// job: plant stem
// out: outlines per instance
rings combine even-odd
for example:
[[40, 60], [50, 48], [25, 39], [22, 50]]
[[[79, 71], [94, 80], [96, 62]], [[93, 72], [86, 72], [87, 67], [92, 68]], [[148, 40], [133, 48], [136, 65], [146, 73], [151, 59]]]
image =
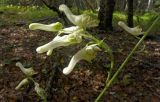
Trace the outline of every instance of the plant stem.
[[105, 83], [106, 83], [110, 80], [112, 73], [112, 72], [114, 65], [114, 57], [112, 51], [106, 43], [102, 42], [103, 45], [101, 46], [107, 51], [109, 51], [111, 63], [110, 70], [109, 69], [107, 79]]
[[97, 98], [96, 98], [95, 102], [99, 102], [100, 99], [106, 91], [117, 77], [118, 75], [122, 70], [123, 68], [124, 70], [124, 67], [128, 62], [133, 55], [135, 51], [136, 51], [139, 46], [143, 41], [145, 38], [150, 32], [156, 24], [160, 18], [160, 14], [157, 18], [149, 28], [147, 31], [148, 32], [145, 32], [143, 36], [135, 46], [124, 61], [118, 69], [113, 76], [108, 82], [105, 87], [101, 92]]
[[110, 57], [111, 64], [110, 69], [108, 72], [108, 74], [107, 78], [106, 83], [110, 80], [112, 73], [112, 72], [114, 65], [114, 58], [113, 53], [111, 49], [106, 43], [101, 40], [98, 39], [87, 32], [86, 31], [87, 35], [84, 34], [83, 36], [86, 36], [84, 37], [89, 38], [93, 40], [97, 43], [101, 42], [101, 46], [105, 51], [109, 53]]

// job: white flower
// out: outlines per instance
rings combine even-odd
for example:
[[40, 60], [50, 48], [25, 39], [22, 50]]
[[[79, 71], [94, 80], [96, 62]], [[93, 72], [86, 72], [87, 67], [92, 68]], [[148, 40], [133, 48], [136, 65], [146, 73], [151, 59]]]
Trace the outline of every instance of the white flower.
[[47, 55], [51, 55], [53, 50], [54, 49], [58, 47], [64, 46], [68, 46], [72, 44], [79, 43], [82, 41], [82, 35], [81, 37], [82, 30], [79, 30], [79, 31], [72, 33], [68, 35], [65, 35], [61, 36], [57, 35], [52, 41], [44, 45], [39, 47], [36, 49], [37, 53], [42, 53], [47, 52]]
[[29, 81], [28, 78], [23, 79], [18, 85], [17, 85], [15, 89], [18, 90], [23, 87], [27, 85], [28, 85]]
[[135, 36], [141, 35], [145, 33], [143, 31], [142, 33], [142, 28], [140, 28], [137, 26], [133, 28], [128, 27], [124, 22], [120, 21], [118, 23], [119, 27], [120, 26], [126, 31], [131, 34]]
[[59, 34], [64, 33], [68, 34], [71, 33], [72, 33], [80, 29], [78, 26], [70, 26], [72, 27], [65, 28], [59, 31]]
[[46, 96], [45, 90], [44, 89], [40, 87], [38, 83], [35, 83], [35, 88], [34, 88], [36, 92], [38, 95], [39, 96], [44, 100], [46, 100], [47, 97]]
[[90, 61], [96, 57], [97, 52], [101, 50], [97, 45], [98, 44], [94, 44], [87, 46], [80, 50], [72, 57], [70, 62], [68, 66], [69, 67], [67, 67], [63, 69], [63, 73], [66, 75], [70, 73], [78, 62], [81, 60], [85, 60], [90, 62]]
[[77, 26], [84, 28], [94, 27], [98, 26], [99, 22], [98, 17], [93, 13], [89, 13], [78, 15], [74, 15], [71, 11], [65, 4], [61, 4], [59, 7], [59, 10], [65, 13], [65, 14], [70, 22]]
[[28, 76], [32, 76], [38, 73], [34, 71], [33, 68], [24, 68], [24, 66], [19, 62], [17, 62], [16, 65], [17, 66], [21, 69], [22, 72]]
[[17, 85], [15, 89], [18, 90], [22, 87], [28, 84], [29, 82], [28, 78], [23, 79], [18, 85]]
[[37, 29], [46, 31], [50, 31], [55, 32], [61, 30], [63, 27], [61, 23], [60, 22], [56, 22], [56, 23], [49, 24], [49, 25], [37, 23], [31, 23], [29, 26], [30, 29], [33, 30], [37, 30]]

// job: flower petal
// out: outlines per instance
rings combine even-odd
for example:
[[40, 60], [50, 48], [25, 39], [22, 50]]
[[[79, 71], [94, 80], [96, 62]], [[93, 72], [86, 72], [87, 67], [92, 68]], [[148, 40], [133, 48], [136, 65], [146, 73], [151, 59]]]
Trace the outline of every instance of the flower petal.
[[64, 46], [68, 46], [72, 44], [79, 43], [82, 41], [82, 36], [79, 34], [83, 31], [79, 32], [78, 31], [73, 33], [72, 34], [60, 36], [58, 35], [50, 42], [44, 45], [39, 47], [36, 49], [37, 53], [42, 53], [47, 52], [47, 55], [51, 55], [53, 50], [54, 49], [58, 47]]
[[18, 85], [17, 85], [15, 89], [18, 90], [24, 86], [28, 85], [29, 81], [28, 78], [23, 79]]
[[37, 71], [36, 73], [32, 67], [30, 68], [24, 68], [24, 67], [19, 61], [18, 63], [17, 61], [16, 66], [18, 66], [24, 74], [28, 76], [32, 76], [36, 74], [37, 74]]
[[124, 22], [120, 21], [118, 23], [119, 27], [120, 26], [126, 31], [131, 34], [135, 36], [137, 36], [143, 34], [145, 33], [143, 31], [142, 33], [142, 28], [137, 27], [139, 26], [132, 28], [128, 27]]
[[69, 8], [69, 6], [68, 8], [65, 4], [61, 4], [59, 7], [59, 10], [65, 13], [65, 14], [69, 21], [75, 25], [80, 27], [83, 28], [95, 27], [98, 26], [99, 23], [98, 16], [91, 12], [89, 12], [79, 15], [74, 15]]
[[70, 26], [72, 27], [65, 28], [59, 31], [59, 34], [64, 33], [68, 34], [71, 33], [72, 33], [80, 29], [78, 26]]
[[74, 68], [77, 63], [82, 59], [80, 58], [76, 58], [76, 56], [73, 56], [68, 66], [69, 67], [64, 68], [63, 70], [63, 74], [68, 75], [70, 72], [71, 74], [71, 72]]
[[39, 29], [40, 30], [48, 31], [55, 32], [61, 30], [63, 27], [61, 23], [60, 22], [56, 22], [56, 23], [49, 24], [49, 25], [38, 23], [31, 23], [29, 26], [30, 29], [33, 30]]
[[95, 44], [87, 46], [80, 50], [72, 57], [70, 62], [68, 66], [69, 67], [64, 68], [63, 70], [63, 74], [67, 75], [68, 74], [73, 70], [75, 66], [79, 61], [83, 59], [83, 60], [90, 61], [94, 58], [95, 58], [97, 51], [98, 51], [102, 50], [96, 45], [98, 44]]

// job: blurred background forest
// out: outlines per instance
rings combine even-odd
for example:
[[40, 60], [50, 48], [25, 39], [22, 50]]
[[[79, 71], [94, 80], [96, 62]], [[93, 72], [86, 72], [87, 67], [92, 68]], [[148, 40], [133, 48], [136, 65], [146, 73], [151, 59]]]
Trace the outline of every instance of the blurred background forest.
[[[35, 22], [39, 20], [44, 20], [48, 18], [48, 21], [52, 17], [60, 16], [60, 12], [59, 12], [58, 8], [60, 4], [65, 4], [69, 6], [75, 14], [79, 14], [83, 12], [85, 11], [83, 10], [91, 10], [97, 12], [101, 5], [100, 0], [0, 0], [0, 12], [1, 18], [0, 25], [4, 25], [10, 23], [27, 23], [27, 21], [31, 22]], [[133, 2], [133, 7], [130, 9], [134, 9], [133, 10], [134, 17], [133, 17], [135, 25], [138, 25], [143, 26], [144, 29], [147, 29], [149, 24], [155, 19], [155, 14], [157, 14], [159, 12], [160, 8], [160, 0], [114, 0], [115, 4], [112, 8], [114, 8], [114, 13], [113, 20], [115, 25], [117, 25], [117, 21], [121, 20], [124, 21], [127, 19], [128, 4], [129, 2]], [[105, 5], [104, 1], [101, 2]], [[6, 15], [8, 16], [3, 16]], [[109, 1], [111, 0], [107, 0]]]

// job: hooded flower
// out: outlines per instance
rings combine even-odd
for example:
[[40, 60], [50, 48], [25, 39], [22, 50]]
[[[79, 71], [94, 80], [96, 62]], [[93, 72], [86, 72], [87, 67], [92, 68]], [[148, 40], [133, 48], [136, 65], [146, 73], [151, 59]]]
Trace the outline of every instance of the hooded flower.
[[38, 73], [34, 71], [33, 68], [24, 68], [24, 67], [19, 61], [18, 63], [17, 61], [16, 66], [18, 66], [24, 74], [28, 76], [32, 76]]
[[137, 26], [133, 28], [128, 27], [124, 22], [120, 21], [118, 23], [119, 27], [120, 26], [126, 31], [131, 34], [135, 36], [141, 35], [145, 33], [143, 31], [142, 33], [142, 28], [140, 28]]
[[28, 85], [29, 81], [28, 78], [23, 79], [18, 85], [17, 85], [15, 89], [18, 90], [23, 87], [27, 85]]
[[65, 28], [59, 31], [59, 34], [64, 33], [68, 34], [71, 33], [72, 33], [80, 29], [78, 26], [70, 26], [72, 27]]
[[93, 13], [87, 13], [79, 15], [74, 15], [69, 8], [69, 6], [68, 8], [65, 4], [62, 4], [59, 6], [59, 10], [63, 12], [64, 12], [64, 13], [70, 22], [77, 26], [84, 28], [94, 27], [98, 26], [99, 23], [98, 16]]
[[87, 46], [80, 50], [72, 57], [70, 62], [68, 66], [69, 67], [67, 67], [63, 69], [63, 73], [66, 75], [70, 73], [78, 62], [81, 60], [85, 60], [90, 62], [90, 61], [96, 57], [97, 52], [101, 50], [97, 45], [98, 44], [94, 44]]
[[30, 29], [33, 30], [38, 30], [36, 29], [47, 31], [56, 32], [62, 29], [63, 27], [61, 23], [60, 22], [56, 22], [56, 23], [49, 24], [49, 25], [37, 23], [31, 23], [29, 26]]
[[47, 55], [51, 55], [53, 50], [54, 49], [58, 47], [64, 46], [68, 46], [72, 44], [79, 43], [82, 41], [82, 35], [81, 37], [82, 30], [75, 32], [68, 35], [65, 35], [61, 36], [57, 35], [52, 41], [44, 45], [39, 47], [36, 49], [37, 53], [42, 53], [47, 52]]

